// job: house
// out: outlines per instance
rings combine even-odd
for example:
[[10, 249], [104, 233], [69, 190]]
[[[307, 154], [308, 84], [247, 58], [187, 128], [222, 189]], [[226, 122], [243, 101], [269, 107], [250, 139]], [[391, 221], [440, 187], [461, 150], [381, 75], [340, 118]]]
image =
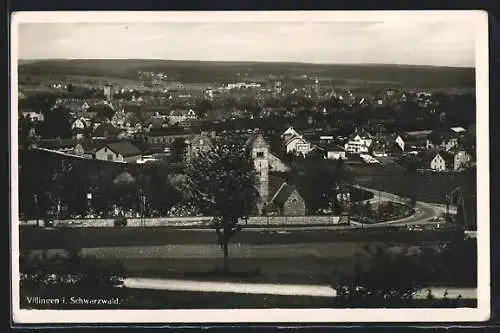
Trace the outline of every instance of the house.
[[405, 141], [401, 135], [397, 135], [395, 139], [394, 138], [394, 142], [400, 149], [400, 150], [404, 152], [405, 150]]
[[102, 123], [95, 128], [92, 134], [93, 139], [94, 138], [107, 138], [117, 136], [121, 131], [121, 130], [115, 127], [110, 123]]
[[295, 136], [286, 141], [285, 140], [286, 152], [290, 153], [306, 155], [312, 150], [311, 144], [305, 140], [302, 136]]
[[90, 159], [94, 159], [95, 157], [95, 152], [105, 144], [101, 143], [103, 142], [86, 140], [87, 141], [81, 141], [79, 142], [75, 145], [73, 153], [78, 156], [81, 156]]
[[431, 156], [433, 156], [430, 162], [430, 169], [436, 171], [440, 171], [453, 170], [454, 168], [454, 164], [455, 160], [453, 155], [445, 151], [441, 151], [433, 155]]
[[278, 209], [280, 215], [285, 216], [304, 216], [306, 212], [306, 206], [304, 200], [295, 187], [283, 182], [270, 201], [270, 203]]
[[149, 144], [169, 144], [178, 138], [186, 139], [190, 137], [191, 133], [179, 128], [153, 128], [148, 132], [142, 135], [144, 141]]
[[196, 135], [192, 136], [186, 140], [187, 152], [187, 158], [197, 157], [200, 152], [207, 152], [213, 149], [213, 145], [212, 140], [208, 135], [208, 134], [203, 132], [203, 133]]
[[300, 137], [300, 134], [296, 131], [292, 128], [294, 127], [289, 127], [288, 129], [281, 134], [281, 138], [285, 141], [287, 141], [292, 138], [295, 137]]
[[427, 139], [426, 144], [427, 149], [432, 149], [436, 148], [444, 150], [449, 151], [458, 146], [459, 142], [459, 135], [455, 132], [451, 130], [436, 130], [429, 134]]
[[90, 120], [82, 117], [75, 119], [71, 124], [71, 129], [73, 130], [78, 129], [83, 130], [89, 128], [91, 125]]
[[342, 159], [346, 159], [346, 153], [345, 149], [333, 143], [327, 145], [323, 148], [319, 148], [322, 149], [325, 153], [326, 160], [327, 159], [331, 159], [335, 160]]
[[[404, 143], [403, 148], [404, 146], [404, 151], [412, 151], [423, 150], [427, 149], [427, 138], [432, 131], [433, 130], [424, 130], [420, 131], [411, 131], [405, 132], [400, 135]], [[401, 146], [398, 147], [401, 148]]]
[[44, 120], [44, 115], [41, 111], [35, 112], [37, 111], [33, 111], [29, 110], [31, 111], [22, 111], [22, 117], [24, 118], [28, 118], [30, 121], [35, 122], [43, 122]]
[[116, 141], [118, 142], [109, 143], [100, 148], [95, 151], [95, 159], [100, 160], [117, 162], [132, 163], [136, 163], [136, 161], [142, 157], [141, 152], [138, 148], [128, 141]]
[[291, 127], [282, 133], [281, 137], [283, 141], [286, 148], [286, 153], [288, 154], [292, 153], [297, 154], [307, 155], [312, 149], [311, 144], [301, 135]]
[[195, 111], [191, 109], [187, 110], [173, 110], [170, 112], [168, 117], [169, 119], [170, 124], [176, 124], [181, 123], [185, 121], [192, 120], [196, 120], [197, 118]]
[[355, 132], [348, 137], [348, 141], [345, 145], [346, 152], [355, 154], [364, 153], [368, 153], [369, 149], [373, 141], [371, 135], [363, 129], [359, 130], [356, 128]]

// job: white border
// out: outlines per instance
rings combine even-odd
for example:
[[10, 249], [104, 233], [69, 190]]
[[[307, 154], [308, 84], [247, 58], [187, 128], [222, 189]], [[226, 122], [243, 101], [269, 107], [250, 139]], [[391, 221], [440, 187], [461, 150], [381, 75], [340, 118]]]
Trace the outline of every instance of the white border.
[[[488, 14], [483, 11], [347, 11], [340, 12], [325, 11], [287, 12], [17, 12], [12, 15], [11, 32], [11, 85], [12, 89], [11, 102], [11, 172], [12, 250], [12, 305], [13, 323], [20, 324], [107, 323], [296, 323], [382, 322], [477, 322], [489, 319], [490, 307], [489, 190], [489, 154], [488, 27]], [[315, 22], [348, 21], [352, 22], [405, 21], [409, 20], [422, 22], [431, 21], [461, 21], [476, 26], [476, 56], [477, 146], [480, 150], [477, 155], [478, 271], [478, 307], [474, 309], [299, 309], [205, 310], [23, 310], [19, 309], [18, 216], [18, 201], [17, 190], [18, 184], [17, 121], [17, 77], [18, 25], [22, 23], [79, 23], [194, 22], [287, 22], [308, 21]]]

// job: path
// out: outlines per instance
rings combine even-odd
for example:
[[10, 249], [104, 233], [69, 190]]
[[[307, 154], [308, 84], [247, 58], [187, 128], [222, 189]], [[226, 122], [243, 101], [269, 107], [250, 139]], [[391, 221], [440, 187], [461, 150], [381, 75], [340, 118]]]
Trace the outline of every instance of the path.
[[[189, 280], [169, 279], [136, 278], [126, 278], [123, 285], [124, 287], [136, 289], [145, 289], [198, 292], [225, 293], [252, 294], [283, 295], [308, 296], [315, 297], [335, 297], [336, 293], [334, 289], [326, 285], [304, 285], [282, 284], [247, 283], [225, 282], [216, 282]], [[431, 287], [432, 294], [438, 299], [442, 298], [446, 291], [449, 299], [455, 299], [460, 295], [465, 299], [476, 299], [476, 288], [435, 287]], [[424, 288], [416, 293], [415, 298], [420, 299], [426, 298], [428, 288]]]

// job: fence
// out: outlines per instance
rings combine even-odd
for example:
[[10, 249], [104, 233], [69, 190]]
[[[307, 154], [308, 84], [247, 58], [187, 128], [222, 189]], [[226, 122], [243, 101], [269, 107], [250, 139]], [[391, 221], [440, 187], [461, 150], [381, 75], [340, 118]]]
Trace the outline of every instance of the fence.
[[[252, 216], [248, 218], [239, 220], [242, 225], [268, 227], [277, 226], [332, 225], [336, 225], [341, 223], [340, 216]], [[131, 218], [127, 219], [127, 226], [132, 227], [156, 227], [160, 226], [171, 227], [208, 227], [213, 217], [166, 217], [164, 218]], [[52, 223], [54, 227], [114, 227], [114, 219], [70, 219], [68, 220], [56, 220]]]

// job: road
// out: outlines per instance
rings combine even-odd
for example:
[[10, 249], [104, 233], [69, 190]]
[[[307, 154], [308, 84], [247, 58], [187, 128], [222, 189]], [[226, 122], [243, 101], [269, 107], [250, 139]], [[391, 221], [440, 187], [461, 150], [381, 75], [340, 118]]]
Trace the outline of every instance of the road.
[[[123, 286], [127, 288], [180, 291], [223, 293], [256, 294], [281, 295], [306, 296], [317, 297], [336, 297], [336, 291], [331, 287], [327, 285], [280, 284], [227, 282], [216, 282], [191, 280], [169, 279], [135, 278], [125, 278]], [[476, 299], [477, 292], [475, 288], [437, 287], [430, 287], [419, 290], [415, 295], [415, 299], [424, 299], [428, 296], [429, 289], [436, 300], [444, 298], [445, 292], [448, 299], [455, 299], [460, 296], [463, 299]]]
[[[372, 225], [364, 225], [367, 226], [378, 227], [391, 225], [393, 226], [419, 224], [428, 224], [430, 223], [435, 224], [436, 222], [430, 220], [439, 216], [446, 210], [441, 206], [423, 202], [418, 200], [415, 205], [415, 214], [411, 216], [401, 219], [379, 223]], [[360, 189], [373, 193], [374, 197], [371, 201], [390, 201], [404, 203], [404, 200], [400, 196], [390, 193], [376, 190], [358, 185], [354, 185], [354, 187]], [[361, 225], [363, 224], [354, 222], [353, 225]]]

